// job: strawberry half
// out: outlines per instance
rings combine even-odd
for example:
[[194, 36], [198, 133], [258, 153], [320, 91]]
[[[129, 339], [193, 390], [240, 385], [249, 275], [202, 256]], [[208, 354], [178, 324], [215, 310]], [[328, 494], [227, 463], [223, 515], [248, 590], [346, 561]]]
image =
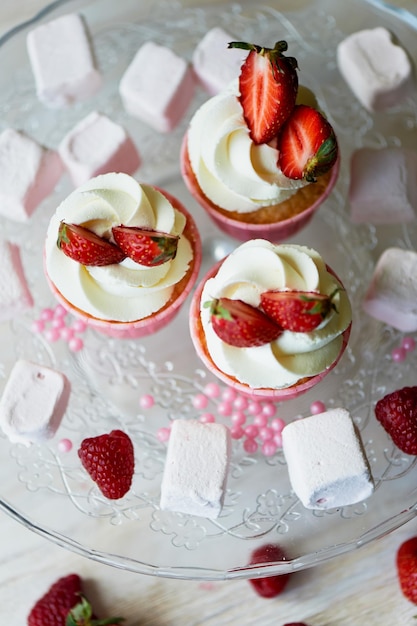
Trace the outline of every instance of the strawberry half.
[[[249, 579], [250, 583], [254, 589], [261, 597], [268, 598], [273, 598], [283, 592], [290, 578], [290, 573], [261, 578]], [[266, 544], [256, 549], [251, 556], [251, 564], [267, 563], [276, 561], [277, 562], [285, 560], [286, 558], [285, 554], [281, 547], [275, 544]]]
[[261, 144], [269, 142], [275, 137], [290, 114], [295, 104], [298, 88], [297, 63], [296, 58], [284, 56], [283, 52], [287, 50], [287, 41], [278, 41], [273, 49], [243, 42], [229, 42], [229, 48], [240, 48], [250, 51], [242, 66], [239, 81], [240, 94], [239, 99], [243, 109], [244, 118], [250, 132], [250, 136], [255, 144]]
[[127, 256], [137, 263], [149, 267], [160, 265], [176, 257], [179, 237], [150, 229], [137, 227], [130, 227], [122, 225], [113, 227], [112, 232], [116, 243]]
[[335, 309], [332, 299], [334, 294], [329, 296], [313, 292], [291, 291], [269, 291], [261, 294], [261, 306], [267, 315], [285, 330], [289, 330], [295, 332], [310, 332], [319, 326], [332, 309]]
[[106, 498], [117, 499], [121, 498], [129, 491], [132, 481], [134, 470], [134, 449], [130, 437], [121, 430], [114, 430], [109, 433], [85, 439], [81, 443], [78, 453], [81, 463]]
[[402, 592], [407, 599], [416, 604], [417, 604], [417, 537], [412, 537], [401, 544], [397, 552], [396, 562], [397, 568], [397, 574]]
[[210, 308], [212, 326], [214, 331], [220, 339], [226, 343], [235, 347], [257, 347], [273, 341], [282, 333], [282, 329], [262, 312], [258, 309], [240, 300], [235, 300], [227, 298], [219, 298], [203, 304], [206, 308]]
[[406, 454], [417, 455], [417, 386], [405, 387], [386, 395], [376, 403], [375, 410], [376, 417], [398, 448]]
[[122, 250], [109, 241], [97, 235], [85, 227], [73, 224], [68, 224], [62, 221], [58, 230], [57, 246], [65, 255], [83, 265], [90, 266], [102, 266], [120, 263], [126, 256]]
[[278, 164], [284, 175], [292, 179], [303, 179], [309, 182], [315, 182], [317, 177], [329, 171], [336, 161], [338, 154], [338, 146], [335, 134], [332, 127], [322, 114], [315, 109], [306, 105], [296, 105], [283, 127], [278, 139], [278, 147], [279, 153]]

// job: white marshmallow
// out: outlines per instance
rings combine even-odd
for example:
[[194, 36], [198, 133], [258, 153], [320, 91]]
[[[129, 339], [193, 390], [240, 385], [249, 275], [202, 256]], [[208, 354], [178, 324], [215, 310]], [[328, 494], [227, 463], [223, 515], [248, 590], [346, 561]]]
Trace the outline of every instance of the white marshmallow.
[[167, 510], [210, 518], [216, 518], [220, 513], [223, 504], [227, 475], [229, 466], [231, 442], [229, 430], [223, 424], [213, 423], [202, 423], [195, 420], [178, 420], [174, 421], [171, 430], [161, 488], [161, 496], [160, 505], [162, 510]]
[[12, 319], [15, 315], [20, 313], [33, 305], [33, 299], [27, 284], [21, 260], [20, 251], [18, 246], [7, 241], [0, 241], [0, 322]]
[[241, 49], [233, 48], [229, 49], [227, 45], [235, 39], [220, 27], [215, 27], [206, 33], [194, 50], [192, 57], [192, 62], [194, 71], [200, 83], [209, 94], [214, 95], [226, 87], [239, 76], [242, 64], [248, 53], [247, 51]]
[[159, 132], [169, 132], [180, 122], [193, 97], [195, 88], [195, 79], [190, 65], [182, 58], [169, 49], [149, 41], [140, 48], [124, 73], [119, 86], [120, 95], [124, 106], [127, 112], [148, 124]]
[[113, 172], [120, 172], [132, 175], [138, 168], [141, 162], [138, 152], [132, 140], [128, 135], [124, 128], [98, 112], [93, 111], [74, 126], [64, 137], [60, 143], [58, 150], [63, 162], [68, 170], [75, 186], [78, 187], [97, 175]]
[[27, 38], [27, 48], [36, 84], [38, 98], [46, 105], [55, 108], [69, 105], [76, 101], [85, 99], [97, 92], [102, 83], [101, 76], [95, 65], [86, 24], [79, 14], [67, 14], [38, 26], [29, 32]]
[[354, 152], [351, 159], [351, 170], [349, 195], [351, 219], [355, 223], [391, 224], [414, 221], [417, 207], [417, 151], [394, 147], [377, 149], [363, 148]]
[[286, 426], [282, 432], [283, 453], [287, 462], [290, 481], [294, 491], [304, 506], [309, 509], [328, 509], [350, 505], [368, 498], [375, 489], [369, 466], [358, 434], [348, 411], [342, 408], [337, 408], [325, 412], [294, 421]]
[[50, 368], [24, 360], [18, 360], [12, 369], [0, 400], [0, 425], [3, 431], [12, 442], [24, 444], [28, 446], [32, 443], [46, 441], [54, 436], [60, 424], [67, 407], [70, 391], [70, 383], [63, 374]]
[[25, 134], [11, 129], [5, 129], [0, 136], [0, 214], [16, 221], [26, 222], [37, 207], [53, 190], [63, 172], [63, 167], [60, 157], [55, 151], [47, 149]]
[[405, 250], [398, 248], [388, 248], [380, 256], [374, 270], [372, 278], [363, 302], [363, 307], [367, 314], [403, 332], [413, 332], [417, 330], [417, 253], [412, 250]]
[[358, 31], [347, 37], [337, 47], [337, 61], [340, 72], [352, 91], [363, 106], [371, 112], [385, 109], [398, 104], [412, 92], [413, 78], [411, 62], [404, 49], [393, 41], [391, 33], [382, 27]]

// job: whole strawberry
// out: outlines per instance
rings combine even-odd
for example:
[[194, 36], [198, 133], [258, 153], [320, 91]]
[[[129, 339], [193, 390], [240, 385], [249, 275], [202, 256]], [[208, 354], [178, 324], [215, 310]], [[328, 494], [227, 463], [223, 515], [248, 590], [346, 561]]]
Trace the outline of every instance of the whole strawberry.
[[300, 104], [295, 106], [283, 127], [278, 139], [278, 147], [279, 153], [278, 164], [284, 174], [290, 179], [303, 179], [309, 182], [315, 182], [318, 176], [322, 175], [331, 169], [337, 160], [338, 152], [338, 146], [335, 134], [331, 125], [320, 112], [312, 107]]
[[132, 442], [129, 436], [121, 430], [114, 430], [109, 433], [82, 440], [78, 453], [81, 463], [106, 498], [113, 499], [121, 498], [130, 490], [134, 472], [134, 450]]
[[210, 309], [212, 326], [214, 331], [220, 339], [226, 343], [235, 347], [256, 347], [269, 343], [274, 340], [282, 333], [282, 329], [265, 315], [262, 311], [240, 300], [236, 300], [227, 298], [220, 298], [205, 303], [205, 307]]
[[295, 332], [310, 332], [317, 328], [335, 307], [332, 301], [334, 294], [328, 295], [313, 292], [291, 291], [268, 291], [261, 294], [261, 305], [266, 314], [285, 330], [289, 330]]
[[272, 49], [244, 42], [230, 42], [228, 47], [249, 50], [248, 55], [242, 66], [239, 81], [240, 94], [239, 99], [242, 106], [244, 118], [250, 132], [250, 136], [255, 144], [262, 144], [271, 141], [277, 134], [295, 106], [298, 88], [297, 63], [296, 59], [292, 57], [287, 57], [283, 54], [288, 48], [287, 42], [279, 40]]
[[112, 626], [122, 622], [123, 618], [111, 618], [99, 620], [94, 617], [91, 606], [83, 595], [82, 584], [80, 577], [76, 574], [71, 574], [57, 580], [41, 598], [34, 605], [29, 614], [27, 621], [28, 626]]
[[378, 401], [375, 407], [375, 414], [377, 419], [390, 436], [396, 446], [406, 454], [417, 455], [417, 386], [405, 387], [395, 391], [387, 395]]
[[396, 561], [398, 578], [402, 592], [407, 599], [416, 604], [417, 604], [417, 537], [412, 537], [401, 544], [397, 552], [397, 556]]
[[88, 266], [102, 266], [120, 263], [127, 255], [117, 246], [104, 238], [100, 237], [93, 232], [83, 226], [61, 222], [58, 231], [57, 246], [65, 255], [83, 265]]
[[[268, 598], [273, 598], [283, 592], [290, 578], [290, 573], [261, 578], [249, 579], [250, 584], [261, 597]], [[258, 548], [252, 553], [251, 560], [251, 564], [255, 564], [273, 562], [278, 562], [286, 560], [286, 556], [282, 548], [275, 544], [266, 544]]]

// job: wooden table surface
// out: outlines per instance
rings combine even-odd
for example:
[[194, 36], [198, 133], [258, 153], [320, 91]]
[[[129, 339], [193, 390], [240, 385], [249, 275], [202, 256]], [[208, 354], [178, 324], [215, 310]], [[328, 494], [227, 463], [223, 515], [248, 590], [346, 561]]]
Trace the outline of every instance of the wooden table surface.
[[[395, 563], [396, 551], [403, 540], [417, 533], [417, 520], [366, 547], [317, 567], [294, 575], [284, 594], [272, 600], [264, 600], [255, 595], [246, 581], [206, 583], [155, 578], [118, 570], [80, 557], [41, 538], [0, 513], [0, 625], [23, 626], [32, 604], [56, 578], [71, 572], [77, 572], [87, 580], [87, 587], [101, 614], [124, 615], [127, 626], [190, 626], [249, 625], [278, 626], [291, 621], [305, 621], [311, 626], [405, 626], [415, 624], [416, 608], [402, 596], [396, 576]], [[14, 25], [32, 16], [49, 3], [44, 0], [0, 0], [0, 35]], [[417, 14], [417, 0], [405, 0], [392, 3], [408, 8]]]

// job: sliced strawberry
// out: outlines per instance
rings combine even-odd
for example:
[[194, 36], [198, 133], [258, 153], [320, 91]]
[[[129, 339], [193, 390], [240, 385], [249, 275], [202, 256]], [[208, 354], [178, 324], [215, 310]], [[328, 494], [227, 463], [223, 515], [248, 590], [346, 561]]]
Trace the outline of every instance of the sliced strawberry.
[[120, 263], [126, 256], [122, 250], [109, 241], [97, 235], [85, 227], [73, 224], [68, 224], [62, 221], [59, 226], [57, 242], [57, 246], [65, 255], [83, 265], [90, 266], [102, 266]]
[[278, 139], [278, 148], [279, 152], [278, 165], [286, 176], [293, 179], [304, 179], [309, 182], [315, 182], [317, 177], [329, 171], [336, 161], [338, 154], [338, 144], [332, 127], [322, 114], [315, 109], [306, 105], [296, 105], [283, 127]]
[[124, 252], [127, 256], [137, 263], [149, 267], [160, 265], [176, 257], [179, 237], [150, 229], [137, 227], [130, 227], [121, 225], [112, 228], [114, 238], [117, 244]]
[[389, 435], [397, 447], [406, 454], [417, 455], [417, 386], [404, 387], [386, 395], [377, 402], [375, 408], [375, 416]]
[[[283, 592], [291, 576], [288, 572], [284, 574], [261, 578], [249, 579], [250, 583], [254, 589], [261, 597], [268, 598], [272, 598], [277, 596]], [[256, 549], [251, 556], [251, 564], [286, 561], [286, 556], [283, 550], [279, 545], [273, 544], [266, 544]]]
[[228, 47], [245, 49], [250, 51], [242, 66], [239, 81], [240, 95], [239, 99], [243, 109], [244, 118], [249, 129], [251, 138], [255, 144], [261, 144], [269, 142], [275, 137], [290, 114], [295, 104], [298, 87], [297, 62], [295, 58], [283, 56], [283, 52], [287, 50], [287, 42], [279, 40], [272, 49], [242, 42], [231, 42]]
[[284, 329], [296, 332], [310, 332], [319, 326], [332, 309], [335, 309], [332, 299], [334, 294], [329, 296], [313, 292], [291, 291], [269, 291], [261, 294], [261, 304], [262, 308], [267, 315]]
[[226, 343], [235, 347], [253, 347], [260, 346], [275, 340], [282, 332], [281, 328], [258, 309], [240, 300], [235, 300], [227, 298], [221, 298], [205, 303], [204, 307], [210, 307], [211, 317], [211, 321], [214, 332]]

